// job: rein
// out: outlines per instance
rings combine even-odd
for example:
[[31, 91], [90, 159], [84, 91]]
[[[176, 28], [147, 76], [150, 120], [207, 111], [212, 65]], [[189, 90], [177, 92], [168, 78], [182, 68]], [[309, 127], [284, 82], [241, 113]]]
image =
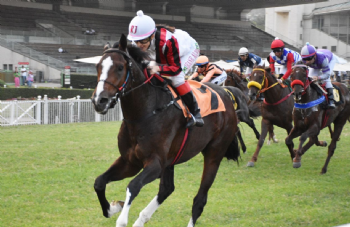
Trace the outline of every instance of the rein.
[[[247, 85], [248, 89], [249, 88], [252, 86], [253, 86], [259, 89], [259, 93], [262, 93], [269, 89], [270, 89], [279, 84], [278, 82], [275, 83], [270, 86], [268, 86], [268, 80], [266, 76], [266, 72], [267, 73], [265, 69], [264, 69], [257, 68], [253, 70], [252, 74], [256, 71], [260, 71], [264, 72], [264, 74], [263, 79], [261, 84], [255, 81], [250, 81]], [[277, 102], [275, 103], [268, 103], [264, 98], [264, 104], [269, 105], [277, 105], [281, 103], [290, 97], [294, 92], [293, 91], [286, 96]], [[284, 88], [283, 85], [282, 87]]]
[[[306, 77], [306, 82], [305, 84], [300, 80], [294, 80], [291, 84], [292, 89], [294, 89], [294, 86], [297, 85], [301, 85], [303, 87], [304, 91], [301, 95], [302, 95], [306, 94], [306, 90], [310, 85], [311, 84], [308, 78], [307, 79]], [[298, 68], [306, 68], [306, 75], [307, 78], [308, 73], [308, 70], [306, 65], [296, 65], [292, 67], [293, 69]]]

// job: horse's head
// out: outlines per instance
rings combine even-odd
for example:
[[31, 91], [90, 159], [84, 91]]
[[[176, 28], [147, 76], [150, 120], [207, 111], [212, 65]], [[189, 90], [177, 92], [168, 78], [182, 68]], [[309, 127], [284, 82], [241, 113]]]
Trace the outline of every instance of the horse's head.
[[305, 91], [309, 83], [308, 78], [308, 69], [306, 65], [300, 64], [298, 64], [294, 66], [291, 74], [291, 86], [293, 90], [294, 94], [294, 99], [296, 102], [301, 100], [302, 95]]
[[120, 39], [119, 43], [111, 48], [107, 48], [104, 53], [100, 61], [96, 66], [97, 72], [97, 79], [98, 83], [96, 88], [92, 95], [91, 99], [94, 105], [95, 111], [102, 114], [106, 114], [109, 108], [113, 108], [116, 103], [117, 99], [117, 94], [122, 94], [129, 85], [136, 79], [134, 76], [136, 70], [140, 71], [139, 67], [133, 63], [137, 62], [140, 63], [143, 58], [147, 56], [147, 54], [138, 50], [139, 53], [135, 53], [135, 47], [127, 47], [127, 41], [125, 35], [123, 34]]
[[229, 86], [238, 87], [241, 82], [242, 82], [242, 78], [240, 76], [240, 71], [235, 69], [230, 69], [232, 70], [226, 70], [227, 76], [227, 78], [224, 83], [224, 86]]
[[248, 93], [250, 100], [255, 100], [260, 90], [266, 87], [267, 83], [267, 76], [268, 72], [266, 71], [264, 66], [255, 66], [252, 73], [250, 77], [250, 81], [247, 85], [248, 89], [249, 89], [249, 93]]

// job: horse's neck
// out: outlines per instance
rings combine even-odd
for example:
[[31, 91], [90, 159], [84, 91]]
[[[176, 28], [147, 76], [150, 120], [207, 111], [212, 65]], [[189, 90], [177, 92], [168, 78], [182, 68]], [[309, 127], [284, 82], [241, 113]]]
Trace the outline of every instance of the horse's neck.
[[237, 85], [238, 88], [245, 93], [249, 94], [248, 93], [249, 89], [248, 89], [247, 85], [248, 84], [242, 81], [240, 81]]
[[[276, 102], [283, 98], [289, 93], [289, 89], [288, 87], [284, 88], [278, 84], [268, 89], [264, 92], [266, 101], [267, 101], [270, 103]], [[268, 85], [269, 87], [276, 83], [278, 81], [275, 81], [271, 78], [268, 77]]]
[[307, 103], [315, 100], [318, 99], [318, 94], [316, 90], [310, 86], [309, 85], [306, 89], [306, 93], [305, 94], [301, 96], [301, 102], [303, 103]]

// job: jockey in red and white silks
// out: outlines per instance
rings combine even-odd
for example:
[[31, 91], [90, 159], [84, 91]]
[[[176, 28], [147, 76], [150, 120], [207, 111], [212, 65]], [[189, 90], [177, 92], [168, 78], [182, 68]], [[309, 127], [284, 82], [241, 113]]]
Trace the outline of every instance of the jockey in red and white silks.
[[300, 54], [288, 48], [285, 48], [283, 41], [277, 38], [272, 42], [271, 47], [272, 51], [269, 56], [269, 60], [271, 71], [271, 73], [275, 73], [275, 67], [274, 63], [276, 62], [282, 66], [281, 70], [280, 70], [279, 74], [283, 74], [282, 78], [279, 81], [283, 80], [288, 79], [292, 71], [292, 66], [297, 62], [302, 60]]
[[153, 60], [155, 60], [157, 64], [147, 66], [150, 70], [151, 74], [157, 73], [164, 77], [168, 78], [172, 83], [189, 109], [192, 115], [192, 116], [185, 127], [197, 126], [201, 127], [205, 124], [200, 114], [200, 111], [196, 99], [191, 90], [191, 88], [185, 79], [185, 75], [192, 67], [195, 63], [200, 51], [198, 43], [185, 31], [168, 26], [155, 26], [154, 20], [150, 17], [146, 15], [145, 16], [141, 10], [137, 12], [137, 16], [133, 18], [129, 25], [129, 31], [128, 38], [141, 49], [148, 52]]

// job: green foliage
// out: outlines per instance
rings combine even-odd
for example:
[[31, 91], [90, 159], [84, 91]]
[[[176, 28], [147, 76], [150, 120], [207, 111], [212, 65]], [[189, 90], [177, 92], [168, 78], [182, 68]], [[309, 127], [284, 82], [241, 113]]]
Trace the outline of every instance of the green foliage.
[[[93, 188], [95, 178], [108, 169], [118, 156], [116, 137], [120, 127], [120, 122], [103, 122], [99, 123], [80, 123], [61, 125], [44, 125], [5, 127], [0, 129], [1, 144], [0, 149], [0, 200], [0, 226], [32, 226], [41, 227], [52, 226], [91, 227], [114, 226], [119, 214], [108, 219], [104, 218], [96, 195]], [[258, 143], [251, 129], [241, 122], [242, 133], [248, 149], [247, 154], [243, 154], [239, 165], [231, 161], [223, 160], [215, 180], [209, 192], [207, 204], [196, 226], [201, 227], [223, 226], [228, 227], [237, 226], [241, 227], [262, 226], [274, 227], [283, 226], [302, 226], [325, 227], [334, 226], [350, 222], [350, 167], [349, 162], [350, 158], [349, 145], [350, 123], [346, 124], [335, 152], [330, 162], [327, 174], [319, 175], [326, 158], [328, 148], [320, 147], [313, 147], [303, 156], [301, 169], [293, 169], [289, 153], [284, 141], [287, 134], [285, 130], [275, 127], [275, 132], [280, 142], [269, 146], [264, 144], [255, 167], [251, 168], [246, 167]], [[186, 226], [190, 219], [193, 199], [198, 191], [203, 169], [203, 156], [199, 154], [188, 162], [175, 166], [175, 190], [154, 214], [146, 226]], [[128, 226], [132, 226], [140, 213], [158, 192], [159, 179], [144, 187], [134, 201], [130, 209]], [[125, 200], [125, 190], [132, 177], [118, 182], [112, 182], [107, 185], [106, 195], [108, 200]], [[330, 145], [329, 129], [324, 129], [319, 136], [319, 140], [326, 140]], [[260, 118], [254, 121], [260, 129]], [[298, 146], [298, 138], [293, 141]]]
[[0, 87], [4, 87], [4, 86], [6, 83], [2, 80], [0, 78]]
[[71, 73], [70, 78], [70, 83], [69, 85], [63, 84], [64, 85], [62, 86], [67, 88], [71, 86], [74, 88], [92, 88], [94, 89], [97, 85], [97, 76], [95, 75], [87, 74], [83, 74]]
[[93, 90], [82, 89], [78, 89], [52, 88], [0, 88], [0, 100], [6, 100], [16, 98], [37, 98], [38, 95], [42, 96], [42, 98], [46, 95], [50, 98], [56, 98], [60, 95], [64, 99], [75, 97], [80, 94], [81, 99], [88, 99], [92, 96]]

